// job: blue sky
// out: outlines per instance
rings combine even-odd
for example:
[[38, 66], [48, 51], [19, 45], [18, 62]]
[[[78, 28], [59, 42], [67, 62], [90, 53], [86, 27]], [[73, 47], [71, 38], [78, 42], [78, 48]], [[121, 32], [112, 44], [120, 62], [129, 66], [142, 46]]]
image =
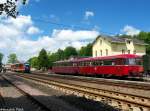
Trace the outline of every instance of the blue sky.
[[[56, 28], [62, 28], [63, 26], [49, 24], [45, 22], [43, 22], [46, 20], [55, 21], [59, 23], [66, 24], [70, 26], [74, 25], [79, 26], [82, 28], [92, 29], [95, 25], [99, 27], [101, 32], [108, 34], [113, 34], [120, 33], [120, 31], [125, 25], [129, 25], [144, 31], [150, 31], [150, 21], [149, 23], [150, 17], [150, 6], [149, 8], [150, 1], [148, 0], [39, 0], [39, 2], [33, 1], [35, 0], [30, 0], [29, 4], [21, 10], [21, 14], [29, 15], [29, 14], [34, 18], [39, 18], [44, 21], [42, 22], [38, 21], [39, 20], [34, 20], [35, 24], [42, 28], [46, 33], [50, 30]], [[84, 21], [84, 16], [86, 11], [90, 11], [94, 13], [94, 17], [89, 17], [89, 21]], [[79, 27], [77, 27], [77, 30], [79, 30]]]
[[[150, 10], [149, 3], [150, 5], [150, 0], [28, 0], [28, 4], [24, 6], [18, 5], [20, 13], [16, 19], [10, 17], [6, 18], [5, 16], [0, 16], [0, 46], [0, 50], [5, 56], [4, 61], [7, 62], [7, 56], [11, 53], [16, 53], [19, 60], [28, 60], [30, 57], [37, 56], [39, 51], [43, 48], [50, 52], [55, 52], [58, 48], [63, 49], [68, 46], [74, 46], [78, 51], [81, 47], [93, 42], [96, 37], [100, 34], [111, 35], [120, 34], [135, 35], [142, 31], [150, 31]], [[1, 0], [0, 2], [4, 2], [7, 0]]]

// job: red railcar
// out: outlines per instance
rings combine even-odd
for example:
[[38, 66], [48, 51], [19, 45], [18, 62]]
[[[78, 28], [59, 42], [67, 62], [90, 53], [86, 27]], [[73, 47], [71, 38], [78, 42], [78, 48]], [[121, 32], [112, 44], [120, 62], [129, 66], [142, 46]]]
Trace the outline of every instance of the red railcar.
[[11, 71], [22, 72], [30, 72], [30, 68], [29, 64], [19, 63], [14, 63], [16, 64], [12, 64], [11, 67]]
[[64, 61], [59, 61], [55, 62], [53, 67], [52, 68], [52, 72], [58, 73], [69, 74], [78, 74], [79, 70], [78, 72], [78, 62], [74, 60], [66, 60]]
[[85, 58], [75, 60], [65, 61], [61, 61], [55, 62], [53, 68], [52, 66], [52, 71], [56, 73], [78, 74], [83, 75], [95, 75], [112, 76], [141, 76], [143, 71], [142, 61], [142, 57], [137, 55], [131, 54], [121, 54], [123, 55], [107, 56], [103, 57]]

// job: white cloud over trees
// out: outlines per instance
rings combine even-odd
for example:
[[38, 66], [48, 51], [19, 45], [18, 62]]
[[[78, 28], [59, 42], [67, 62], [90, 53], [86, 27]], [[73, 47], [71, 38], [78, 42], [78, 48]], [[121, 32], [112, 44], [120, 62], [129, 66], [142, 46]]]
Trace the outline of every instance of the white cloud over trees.
[[125, 26], [124, 27], [121, 31], [128, 35], [132, 35], [130, 36], [136, 35], [140, 33], [140, 30], [136, 28], [135, 28], [132, 26], [127, 25]]

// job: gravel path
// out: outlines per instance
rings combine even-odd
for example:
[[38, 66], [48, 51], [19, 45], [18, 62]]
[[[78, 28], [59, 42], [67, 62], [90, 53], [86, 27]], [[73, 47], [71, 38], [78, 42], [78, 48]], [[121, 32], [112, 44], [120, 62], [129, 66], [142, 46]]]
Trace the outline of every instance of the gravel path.
[[[96, 102], [91, 100], [86, 99], [86, 98], [74, 96], [72, 95], [66, 95], [62, 92], [48, 87], [49, 86], [41, 85], [37, 84], [31, 81], [26, 80], [18, 77], [12, 76], [10, 77], [14, 79], [12, 80], [18, 80], [23, 82], [31, 86], [32, 87], [33, 87], [40, 90], [41, 91], [42, 91], [51, 97], [43, 98], [39, 98], [40, 101], [45, 101], [47, 103], [51, 106], [52, 111], [63, 111], [63, 108], [64, 107], [68, 107], [68, 106], [73, 109], [69, 110], [71, 111], [75, 110], [80, 111], [118, 111], [112, 107], [107, 105], [100, 102]], [[64, 106], [63, 107], [60, 107], [60, 104]], [[53, 104], [54, 105], [51, 105], [49, 104]], [[64, 111], [68, 111], [66, 110], [64, 110]]]
[[42, 111], [36, 108], [39, 108], [35, 105], [31, 103], [33, 102], [30, 100], [20, 92], [14, 87], [6, 81], [1, 77], [0, 78], [0, 88], [1, 86], [0, 92], [2, 96], [3, 97], [5, 102], [5, 106], [3, 107], [4, 109], [23, 111]]

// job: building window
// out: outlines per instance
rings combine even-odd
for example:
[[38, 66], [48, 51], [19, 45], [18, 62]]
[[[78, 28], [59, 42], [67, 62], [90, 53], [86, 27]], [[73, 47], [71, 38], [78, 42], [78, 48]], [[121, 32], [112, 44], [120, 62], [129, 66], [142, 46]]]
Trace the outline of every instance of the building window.
[[128, 54], [130, 54], [130, 50], [128, 50]]
[[108, 54], [108, 49], [106, 49], [106, 57]]
[[95, 55], [97, 58], [97, 51], [95, 51]]
[[102, 40], [100, 40], [100, 45], [102, 45]]
[[134, 50], [133, 54], [136, 54], [136, 50]]
[[132, 42], [129, 40], [127, 40], [127, 44], [130, 44]]
[[125, 54], [125, 50], [123, 48], [122, 50], [122, 54]]
[[100, 56], [102, 56], [102, 50], [100, 50]]

